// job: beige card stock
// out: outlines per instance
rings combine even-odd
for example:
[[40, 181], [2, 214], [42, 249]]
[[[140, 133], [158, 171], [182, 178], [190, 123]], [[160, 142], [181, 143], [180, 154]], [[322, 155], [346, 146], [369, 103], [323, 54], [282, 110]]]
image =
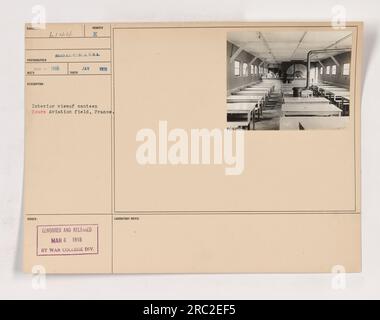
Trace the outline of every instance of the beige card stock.
[[[29, 24], [25, 27], [25, 150], [24, 207], [24, 269], [27, 273], [39, 268], [49, 273], [180, 273], [331, 272], [338, 266], [349, 272], [359, 272], [361, 267], [360, 196], [360, 90], [362, 23], [349, 22], [343, 30], [337, 30], [328, 23], [219, 23], [114, 24], [104, 23], [48, 24], [43, 28]], [[349, 87], [350, 111], [344, 128], [308, 130], [226, 130], [226, 95], [256, 76], [255, 70], [241, 66], [244, 79], [236, 75], [235, 62], [243, 50], [261, 59], [262, 77], [292, 50], [314, 50], [329, 46], [329, 32], [351, 32], [351, 53]], [[312, 37], [298, 45], [291, 34], [326, 34], [326, 41]], [[280, 50], [270, 41], [281, 33], [289, 34]], [[329, 56], [321, 56], [312, 63], [317, 70]], [[248, 40], [240, 48], [238, 42], [251, 34], [259, 37], [254, 41]], [[227, 49], [230, 35], [236, 48], [231, 52]], [[273, 57], [264, 55], [268, 47], [273, 49]], [[293, 58], [304, 65], [305, 56]]]

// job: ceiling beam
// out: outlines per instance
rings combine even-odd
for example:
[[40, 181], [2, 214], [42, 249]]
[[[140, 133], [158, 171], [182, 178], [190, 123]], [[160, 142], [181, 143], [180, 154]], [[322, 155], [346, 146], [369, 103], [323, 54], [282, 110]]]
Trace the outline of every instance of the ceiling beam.
[[325, 48], [325, 49], [329, 49], [332, 48], [337, 45], [341, 42], [347, 39], [353, 35], [351, 34], [349, 34], [345, 36], [332, 44]]
[[334, 62], [337, 66], [340, 66], [340, 64], [336, 59], [334, 56], [330, 56], [330, 57]]
[[300, 46], [304, 39], [307, 33], [308, 32], [304, 32], [299, 41], [296, 47], [293, 52], [291, 57], [290, 60], [292, 60], [297, 50]]
[[256, 55], [250, 62], [249, 64], [253, 64], [258, 58]]
[[258, 32], [258, 36], [262, 41], [266, 47], [268, 51], [268, 52], [272, 57], [275, 62], [277, 62], [277, 60], [275, 56], [274, 56], [270, 47], [267, 41], [264, 36], [261, 32]]
[[235, 52], [230, 58], [230, 62], [233, 62], [237, 57], [244, 49], [243, 47], [239, 47]]
[[318, 61], [318, 62], [324, 69], [325, 65], [319, 60]]

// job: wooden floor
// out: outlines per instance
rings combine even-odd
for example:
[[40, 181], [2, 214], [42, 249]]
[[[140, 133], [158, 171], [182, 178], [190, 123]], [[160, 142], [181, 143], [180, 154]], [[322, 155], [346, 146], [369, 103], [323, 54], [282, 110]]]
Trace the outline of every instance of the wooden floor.
[[264, 109], [262, 118], [255, 123], [255, 130], [279, 130], [280, 120], [281, 114], [282, 96], [280, 91], [274, 91], [270, 96], [269, 100], [266, 105]]

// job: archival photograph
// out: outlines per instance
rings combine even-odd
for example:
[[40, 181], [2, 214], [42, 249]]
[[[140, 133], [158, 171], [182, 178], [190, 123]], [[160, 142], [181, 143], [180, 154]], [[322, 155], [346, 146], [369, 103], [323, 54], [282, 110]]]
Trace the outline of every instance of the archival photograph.
[[350, 78], [352, 71], [351, 57], [352, 47], [352, 31], [330, 29], [326, 31], [322, 30], [272, 31], [251, 31], [229, 32], [227, 38], [227, 127], [233, 129], [256, 130], [301, 130], [324, 129], [343, 129], [347, 124], [349, 117], [352, 112], [350, 105]]

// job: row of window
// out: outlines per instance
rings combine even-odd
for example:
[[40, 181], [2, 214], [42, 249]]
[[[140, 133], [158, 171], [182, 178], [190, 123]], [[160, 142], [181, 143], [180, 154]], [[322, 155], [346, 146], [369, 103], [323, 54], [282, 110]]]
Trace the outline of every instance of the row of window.
[[[248, 64], [243, 62], [242, 75], [247, 77], [250, 73], [252, 75], [263, 74], [263, 67], [259, 66], [259, 69], [257, 65], [250, 65], [250, 71], [249, 73]], [[333, 66], [327, 66], [326, 68], [321, 67], [320, 70], [320, 74], [323, 75], [325, 69], [325, 74], [328, 75], [336, 75], [337, 71], [337, 66], [335, 65], [331, 65]], [[241, 76], [241, 62], [235, 59], [234, 64], [234, 75], [237, 76]], [[350, 63], [347, 63], [343, 65], [342, 75], [346, 76], [350, 75]]]
[[[337, 66], [335, 65], [331, 65], [333, 66], [328, 66], [325, 68], [321, 67], [320, 70], [320, 74], [323, 75], [324, 71], [324, 69], [326, 69], [325, 72], [326, 75], [336, 75], [337, 71]], [[346, 76], [350, 75], [350, 65], [351, 64], [347, 63], [343, 65], [342, 75]]]
[[[247, 63], [243, 63], [242, 68], [242, 74], [243, 76], [247, 76], [250, 74], [252, 75], [263, 74], [263, 67], [259, 66], [259, 69], [257, 65], [250, 64], [250, 70]], [[237, 60], [235, 60], [234, 63], [234, 75], [237, 76], [241, 76], [241, 62]]]

